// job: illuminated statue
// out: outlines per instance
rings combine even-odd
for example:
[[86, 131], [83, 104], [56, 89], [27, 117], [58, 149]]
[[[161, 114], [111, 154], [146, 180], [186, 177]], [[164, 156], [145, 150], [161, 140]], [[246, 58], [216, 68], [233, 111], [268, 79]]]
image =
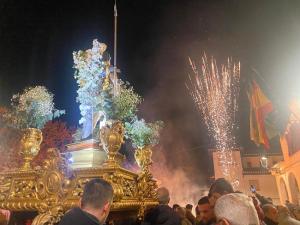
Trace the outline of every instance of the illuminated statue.
[[77, 81], [79, 87], [77, 91], [78, 95], [77, 100], [80, 104], [79, 109], [80, 107], [81, 118], [79, 122], [83, 126], [82, 135], [82, 139], [90, 137], [93, 132], [95, 126], [103, 114], [99, 111], [98, 107], [102, 100], [101, 97], [101, 92], [108, 89], [110, 81], [110, 56], [106, 52], [107, 46], [103, 43], [101, 43], [96, 40], [93, 40], [93, 45], [92, 49], [81, 51], [73, 52], [74, 66], [76, 70], [74, 76]]

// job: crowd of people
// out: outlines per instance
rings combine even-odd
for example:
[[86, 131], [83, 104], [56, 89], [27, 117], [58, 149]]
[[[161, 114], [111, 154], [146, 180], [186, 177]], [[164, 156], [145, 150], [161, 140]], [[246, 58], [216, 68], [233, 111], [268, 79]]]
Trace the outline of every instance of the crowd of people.
[[[299, 205], [293, 205], [287, 201], [285, 206], [276, 206], [270, 198], [266, 198], [254, 192], [253, 196], [248, 196], [241, 192], [235, 191], [230, 183], [221, 177], [215, 181], [210, 188], [208, 195], [200, 198], [197, 205], [193, 208], [192, 204], [187, 204], [185, 207], [175, 204], [171, 208], [169, 205], [170, 199], [170, 195], [167, 188], [162, 187], [157, 190], [157, 195], [159, 204], [154, 207], [149, 209], [145, 212], [145, 216], [142, 225], [300, 225], [300, 210]], [[106, 223], [111, 224], [106, 219], [109, 213], [112, 202], [113, 194], [113, 190], [109, 183], [101, 179], [94, 179], [87, 183], [84, 189], [80, 207], [72, 209], [63, 217], [59, 225], [97, 225]], [[192, 214], [194, 210], [195, 216]]]
[[193, 206], [189, 204], [184, 207], [174, 204], [172, 210], [168, 205], [169, 194], [166, 188], [159, 188], [158, 193], [159, 204], [154, 210], [150, 211], [150, 218], [146, 215], [145, 220], [145, 224], [166, 225], [170, 224], [191, 225], [265, 225], [300, 225], [300, 206], [292, 204], [287, 201], [285, 206], [276, 206], [273, 202], [271, 198], [267, 198], [255, 192], [254, 191], [253, 196], [248, 196], [239, 191], [235, 191], [230, 183], [221, 177], [215, 181], [210, 188], [208, 196], [203, 196], [195, 207], [195, 217], [192, 213]]

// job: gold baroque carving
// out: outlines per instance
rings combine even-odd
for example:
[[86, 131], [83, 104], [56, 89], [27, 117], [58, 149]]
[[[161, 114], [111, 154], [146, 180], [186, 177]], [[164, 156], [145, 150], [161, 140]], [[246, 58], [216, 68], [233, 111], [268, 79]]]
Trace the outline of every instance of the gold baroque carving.
[[83, 190], [84, 185], [92, 178], [100, 177], [106, 180], [112, 184], [114, 191], [114, 201], [112, 207], [112, 211], [125, 210], [139, 210], [139, 216], [142, 217], [145, 208], [156, 203], [156, 199], [151, 196], [155, 196], [156, 184], [151, 175], [147, 170], [143, 170], [139, 175], [118, 167], [113, 167], [93, 168], [73, 171], [73, 178], [70, 180], [65, 177], [64, 170], [66, 167], [57, 150], [55, 149], [48, 149], [47, 156], [42, 166], [29, 171], [12, 171], [5, 173], [0, 173], [0, 208], [18, 211], [38, 211], [39, 215], [34, 220], [33, 225], [45, 225], [54, 224], [58, 222], [65, 211], [74, 206], [77, 205]]

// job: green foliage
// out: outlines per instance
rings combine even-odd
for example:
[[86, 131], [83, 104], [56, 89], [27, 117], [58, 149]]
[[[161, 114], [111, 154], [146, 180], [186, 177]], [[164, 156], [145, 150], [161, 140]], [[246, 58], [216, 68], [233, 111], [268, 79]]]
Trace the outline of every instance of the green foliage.
[[134, 148], [142, 148], [146, 146], [153, 146], [159, 143], [159, 138], [160, 132], [163, 127], [163, 122], [161, 121], [157, 121], [153, 123], [146, 123], [144, 119], [139, 120], [136, 118], [131, 122], [133, 123], [126, 122], [125, 125], [125, 130], [126, 138], [132, 139], [131, 140]]
[[100, 102], [97, 106], [97, 110], [100, 111], [104, 111], [106, 116], [107, 121], [108, 120], [119, 120], [124, 122], [133, 120], [133, 119], [136, 115], [137, 110], [138, 112], [138, 106], [142, 101], [142, 100], [141, 96], [136, 93], [133, 88], [133, 87], [127, 84], [122, 84], [120, 88], [120, 92], [115, 97], [113, 94], [113, 88], [111, 84], [108, 89], [102, 91], [98, 101]]
[[138, 94], [134, 92], [133, 87], [126, 85], [121, 86], [121, 87], [119, 95], [118, 95], [113, 98], [114, 112], [114, 116], [113, 114], [114, 119], [120, 120], [123, 121], [128, 121], [133, 119], [136, 115], [137, 110], [137, 106], [142, 102], [142, 98]]

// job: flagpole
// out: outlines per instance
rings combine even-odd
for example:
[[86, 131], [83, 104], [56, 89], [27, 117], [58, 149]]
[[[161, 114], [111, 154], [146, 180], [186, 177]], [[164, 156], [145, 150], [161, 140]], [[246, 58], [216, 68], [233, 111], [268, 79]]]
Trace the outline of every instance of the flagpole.
[[271, 97], [270, 98], [275, 106], [276, 106], [277, 110], [280, 108], [279, 105], [279, 103], [277, 102], [275, 97], [272, 92], [272, 88], [271, 87], [258, 71], [255, 67], [251, 66], [250, 67], [250, 68], [254, 73], [257, 76], [254, 76], [254, 79], [257, 78], [261, 81], [263, 85], [261, 85], [264, 89], [264, 86], [267, 90], [267, 94]]
[[116, 72], [117, 68], [117, 9], [116, 0], [115, 0], [114, 9], [114, 69], [113, 74], [114, 72], [114, 79], [113, 77], [114, 83], [114, 95], [116, 95], [118, 91], [117, 84], [117, 70]]
[[256, 75], [264, 84], [268, 89], [270, 92], [272, 89], [266, 81], [257, 70], [257, 69], [252, 66], [250, 66], [251, 69]]

